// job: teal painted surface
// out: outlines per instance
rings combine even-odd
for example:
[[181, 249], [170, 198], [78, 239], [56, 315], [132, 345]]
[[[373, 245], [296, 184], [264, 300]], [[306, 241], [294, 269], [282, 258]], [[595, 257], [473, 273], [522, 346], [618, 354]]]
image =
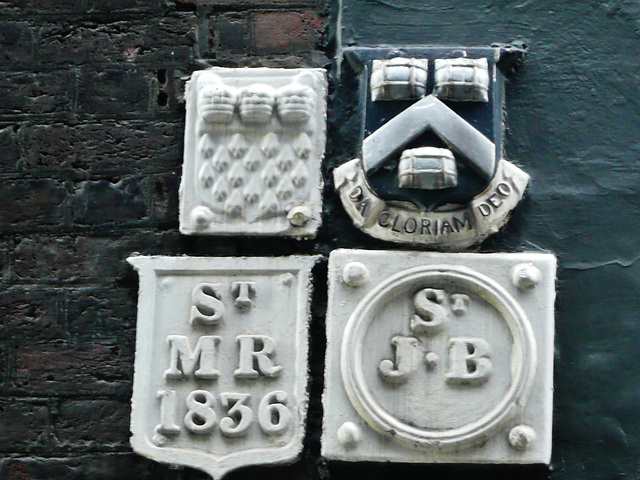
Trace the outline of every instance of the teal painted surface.
[[[522, 41], [530, 48], [523, 66], [507, 79], [506, 91], [506, 158], [520, 166], [533, 177], [526, 196], [505, 228], [478, 248], [483, 252], [546, 251], [556, 253], [559, 263], [556, 310], [556, 349], [553, 460], [550, 467], [423, 467], [333, 466], [338, 479], [360, 474], [379, 479], [393, 474], [434, 478], [514, 478], [591, 479], [640, 478], [640, 348], [640, 121], [640, 71], [637, 66], [640, 49], [640, 1], [627, 1], [558, 3], [551, 1], [466, 1], [444, 2], [409, 0], [343, 0], [342, 39], [344, 46], [404, 45], [409, 44], [478, 46]], [[332, 119], [333, 137], [349, 138], [357, 129], [348, 121], [358, 116], [349, 110], [349, 85], [337, 85]], [[353, 155], [352, 145], [332, 146], [331, 163], [338, 164]], [[360, 237], [349, 246], [370, 246]], [[330, 217], [336, 229], [348, 228]]]

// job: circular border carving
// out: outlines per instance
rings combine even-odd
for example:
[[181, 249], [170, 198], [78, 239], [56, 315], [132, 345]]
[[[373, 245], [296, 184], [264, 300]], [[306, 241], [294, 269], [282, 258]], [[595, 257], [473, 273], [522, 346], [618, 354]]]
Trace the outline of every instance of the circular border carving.
[[[446, 265], [414, 267], [394, 275], [379, 284], [359, 302], [346, 324], [342, 343], [340, 360], [342, 377], [346, 392], [353, 406], [362, 418], [375, 430], [396, 439], [428, 447], [448, 448], [481, 443], [507, 422], [514, 417], [529, 395], [535, 376], [537, 351], [534, 333], [525, 312], [515, 299], [499, 284], [486, 276], [466, 267]], [[459, 427], [443, 430], [430, 430], [413, 426], [403, 422], [386, 411], [377, 401], [367, 385], [362, 366], [364, 337], [377, 311], [400, 292], [409, 290], [414, 286], [423, 286], [426, 280], [444, 285], [456, 285], [476, 294], [496, 309], [506, 323], [513, 337], [511, 360], [512, 383], [509, 389], [497, 405], [479, 419]]]

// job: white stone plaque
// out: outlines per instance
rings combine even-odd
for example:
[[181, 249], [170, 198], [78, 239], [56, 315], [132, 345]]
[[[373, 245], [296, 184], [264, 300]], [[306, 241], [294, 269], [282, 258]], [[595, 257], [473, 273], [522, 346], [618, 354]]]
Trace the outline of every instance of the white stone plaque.
[[131, 443], [137, 453], [159, 462], [201, 469], [216, 479], [229, 471], [246, 465], [282, 463], [295, 460], [302, 448], [307, 402], [307, 361], [310, 282], [310, 271], [319, 257], [235, 258], [159, 257], [132, 256], [128, 260], [140, 274], [135, 371], [132, 402]]
[[186, 234], [314, 237], [321, 222], [321, 204], [322, 180], [320, 170], [326, 140], [326, 77], [323, 69], [213, 68], [194, 72], [186, 87], [186, 116], [184, 162], [180, 196], [180, 231]]
[[554, 255], [533, 253], [503, 254], [445, 254], [416, 252], [339, 250], [331, 253], [329, 265], [329, 295], [322, 451], [328, 459], [351, 461], [389, 461], [415, 463], [549, 463], [551, 451], [554, 310], [556, 261]]

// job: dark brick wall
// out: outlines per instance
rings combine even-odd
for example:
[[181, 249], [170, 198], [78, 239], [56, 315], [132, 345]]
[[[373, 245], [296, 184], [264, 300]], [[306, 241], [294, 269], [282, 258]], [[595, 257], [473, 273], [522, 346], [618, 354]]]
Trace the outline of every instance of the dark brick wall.
[[[336, 247], [389, 249], [394, 246], [367, 237], [352, 226], [334, 194], [330, 170], [356, 154], [359, 123], [353, 100], [353, 84], [330, 85], [323, 224], [316, 240], [184, 237], [177, 232], [177, 193], [182, 161], [184, 110], [181, 98], [185, 79], [192, 71], [210, 66], [325, 67], [333, 53], [338, 0], [8, 0], [0, 0], [0, 480], [193, 480], [207, 477], [192, 470], [173, 470], [134, 454], [128, 444], [138, 279], [125, 260], [131, 253], [218, 256], [328, 253]], [[317, 268], [312, 312], [308, 435], [302, 460], [290, 466], [248, 468], [230, 474], [228, 479], [402, 479], [583, 480], [637, 479], [640, 471], [639, 375], [640, 203], [638, 68], [640, 10], [638, 0], [597, 2], [437, 0], [343, 0], [344, 45], [402, 44], [481, 45], [514, 40], [531, 45], [526, 64], [507, 83], [506, 156], [532, 175], [531, 185], [507, 226], [478, 248], [478, 252], [552, 250], [559, 258], [556, 336], [553, 466], [417, 466], [373, 464], [326, 464], [319, 455], [323, 361], [326, 263]]]
[[[179, 4], [171, 0], [0, 0], [0, 303], [0, 480], [100, 480], [204, 478], [199, 472], [171, 470], [132, 453], [128, 442], [138, 280], [124, 260], [133, 252], [148, 254], [230, 255], [309, 252], [316, 248], [312, 242], [182, 238], [177, 231], [177, 193], [182, 160], [184, 107], [181, 102], [184, 80], [193, 70], [214, 66], [325, 66], [326, 5], [313, 1], [218, 1]], [[267, 475], [294, 476], [307, 468], [301, 465], [268, 470]]]

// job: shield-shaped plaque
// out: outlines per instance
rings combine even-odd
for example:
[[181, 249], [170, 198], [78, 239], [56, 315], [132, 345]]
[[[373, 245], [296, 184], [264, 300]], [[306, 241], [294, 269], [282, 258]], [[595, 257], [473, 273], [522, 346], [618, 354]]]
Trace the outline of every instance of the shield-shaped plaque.
[[246, 465], [292, 462], [302, 449], [307, 400], [307, 360], [310, 278], [311, 269], [319, 257], [238, 258], [154, 257], [132, 256], [128, 260], [140, 274], [135, 372], [132, 403], [131, 444], [137, 453], [160, 462], [200, 469], [217, 479], [229, 471]]
[[[361, 115], [362, 147], [358, 158], [345, 163], [334, 170], [334, 183], [346, 211], [357, 227], [375, 238], [439, 250], [458, 251], [480, 242], [503, 226], [520, 200], [529, 181], [529, 175], [503, 158], [503, 79], [499, 66], [508, 55], [502, 48], [380, 47], [345, 49], [344, 78], [356, 77], [359, 88], [357, 108]], [[343, 95], [354, 95], [351, 89]]]

